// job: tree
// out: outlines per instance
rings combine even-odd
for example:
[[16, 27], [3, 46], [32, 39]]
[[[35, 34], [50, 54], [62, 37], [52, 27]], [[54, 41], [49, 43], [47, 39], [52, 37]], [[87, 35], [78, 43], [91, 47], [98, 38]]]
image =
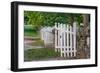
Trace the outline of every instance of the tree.
[[88, 31], [90, 31], [89, 27], [90, 29], [89, 22], [89, 15], [85, 14], [83, 14], [83, 21], [84, 27], [83, 25], [84, 32], [83, 30], [83, 35], [84, 39], [83, 37], [84, 42], [84, 46], [83, 44], [85, 50], [86, 58], [89, 53], [88, 49], [89, 51], [90, 49], [91, 48], [87, 46], [87, 37], [90, 37], [90, 32]]
[[[90, 24], [89, 23], [91, 21], [89, 19], [90, 18], [90, 15], [87, 14], [82, 14], [82, 17], [83, 17], [83, 25], [79, 29], [78, 33], [77, 33], [77, 51], [78, 51], [78, 54], [77, 54], [78, 56], [77, 57], [79, 57], [79, 58], [87, 58], [90, 52], [89, 51], [90, 50], [90, 47], [87, 46], [87, 37], [90, 37]], [[79, 54], [79, 55], [78, 54]]]
[[51, 12], [44, 12], [30, 11], [25, 11], [24, 13], [24, 17], [26, 17], [29, 19], [28, 22], [26, 18], [25, 21], [27, 21], [28, 24], [31, 24], [38, 27], [45, 26], [53, 26], [55, 22], [63, 23], [73, 25], [71, 24], [75, 21], [77, 21], [79, 25], [82, 21], [82, 15], [80, 14], [69, 13], [65, 13]]

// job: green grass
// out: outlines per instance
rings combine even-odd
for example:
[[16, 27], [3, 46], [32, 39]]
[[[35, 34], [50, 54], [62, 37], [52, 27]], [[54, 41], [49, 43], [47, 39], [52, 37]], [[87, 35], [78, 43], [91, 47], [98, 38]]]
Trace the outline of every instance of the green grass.
[[38, 32], [30, 31], [24, 31], [24, 36], [31, 36], [35, 37], [39, 36], [39, 33]]
[[60, 53], [54, 51], [54, 49], [40, 48], [42, 49], [30, 49], [25, 51], [24, 53], [24, 57], [26, 61], [39, 60], [47, 59], [52, 58], [59, 57], [60, 55]]
[[36, 47], [37, 46], [39, 45], [40, 46], [44, 46], [44, 44], [43, 40], [39, 40], [41, 39], [37, 40], [33, 43]]

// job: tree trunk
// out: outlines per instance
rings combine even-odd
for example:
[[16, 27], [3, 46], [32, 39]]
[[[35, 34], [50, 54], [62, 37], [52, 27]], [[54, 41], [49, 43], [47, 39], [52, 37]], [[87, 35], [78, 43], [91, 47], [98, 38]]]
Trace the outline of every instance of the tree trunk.
[[89, 15], [84, 14], [83, 17], [83, 24], [84, 24], [83, 29], [84, 31], [83, 32], [84, 36], [83, 34], [84, 39], [83, 37], [84, 43], [84, 48], [83, 49], [85, 50], [86, 58], [88, 56], [90, 51], [87, 51], [91, 48], [87, 46], [87, 37], [91, 37], [88, 35], [90, 35], [89, 28], [90, 30], [89, 21]]
[[90, 37], [90, 30], [89, 32], [90, 28], [89, 25], [90, 27], [89, 22], [89, 15], [85, 14], [81, 15], [83, 16], [83, 24], [85, 24], [81, 27], [80, 28], [78, 32], [77, 39], [78, 43], [77, 41], [77, 46], [78, 54], [77, 52], [78, 58], [86, 58], [90, 57], [90, 47], [87, 46], [87, 37]]

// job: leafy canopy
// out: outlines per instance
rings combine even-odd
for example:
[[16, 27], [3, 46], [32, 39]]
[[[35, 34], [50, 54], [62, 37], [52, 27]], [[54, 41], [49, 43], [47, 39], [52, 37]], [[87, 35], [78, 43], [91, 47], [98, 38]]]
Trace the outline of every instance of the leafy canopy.
[[66, 13], [62, 13], [54, 12], [46, 12], [32, 11], [24, 11], [24, 20], [25, 24], [29, 24], [34, 25], [34, 27], [48, 26], [53, 26], [55, 22], [63, 23], [67, 24], [71, 24], [75, 21], [77, 21], [80, 25], [80, 23], [84, 21], [82, 21], [83, 17], [82, 19], [82, 14]]

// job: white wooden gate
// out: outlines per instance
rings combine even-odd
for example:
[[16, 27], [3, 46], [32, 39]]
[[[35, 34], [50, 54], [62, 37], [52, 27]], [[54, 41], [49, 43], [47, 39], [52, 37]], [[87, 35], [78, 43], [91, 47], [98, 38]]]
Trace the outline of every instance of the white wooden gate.
[[73, 23], [73, 26], [70, 26], [65, 24], [59, 23], [55, 23], [55, 50], [56, 52], [60, 52], [62, 58], [63, 57], [75, 57], [76, 55], [76, 23]]

